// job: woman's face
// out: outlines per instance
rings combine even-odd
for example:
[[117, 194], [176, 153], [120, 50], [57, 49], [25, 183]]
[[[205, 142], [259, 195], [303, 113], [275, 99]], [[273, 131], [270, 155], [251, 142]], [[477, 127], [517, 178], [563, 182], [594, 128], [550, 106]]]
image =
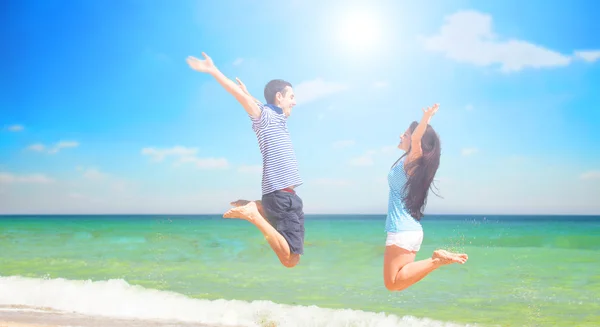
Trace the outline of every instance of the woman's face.
[[410, 129], [407, 129], [400, 137], [400, 141], [397, 147], [401, 150], [406, 151], [407, 151], [410, 149], [411, 139], [411, 134]]

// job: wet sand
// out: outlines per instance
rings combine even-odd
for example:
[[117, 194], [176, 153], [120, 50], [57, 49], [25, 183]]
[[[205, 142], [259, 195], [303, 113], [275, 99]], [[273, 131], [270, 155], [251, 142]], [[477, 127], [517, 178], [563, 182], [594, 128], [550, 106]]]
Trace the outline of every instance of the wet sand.
[[79, 314], [40, 309], [41, 310], [24, 310], [17, 308], [0, 306], [0, 327], [76, 327], [172, 327], [221, 327], [223, 326], [173, 321], [124, 319], [119, 319], [104, 317], [83, 315]]

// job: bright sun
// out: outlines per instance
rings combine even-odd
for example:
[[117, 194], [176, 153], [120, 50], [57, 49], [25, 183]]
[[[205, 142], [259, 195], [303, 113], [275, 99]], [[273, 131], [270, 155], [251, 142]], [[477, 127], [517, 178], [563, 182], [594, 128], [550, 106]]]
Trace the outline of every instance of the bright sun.
[[382, 30], [381, 22], [375, 14], [364, 10], [357, 10], [342, 16], [339, 26], [338, 35], [340, 35], [342, 42], [354, 50], [364, 50], [373, 47], [379, 43], [381, 38]]

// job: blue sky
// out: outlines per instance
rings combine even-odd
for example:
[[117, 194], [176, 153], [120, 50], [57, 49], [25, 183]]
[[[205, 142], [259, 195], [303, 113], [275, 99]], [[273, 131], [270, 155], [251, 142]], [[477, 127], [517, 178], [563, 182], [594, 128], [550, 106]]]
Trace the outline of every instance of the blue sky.
[[422, 107], [440, 102], [441, 108], [431, 123], [442, 139], [442, 160], [437, 176], [441, 198], [430, 195], [427, 213], [528, 214], [600, 214], [600, 132], [598, 128], [600, 120], [600, 38], [593, 14], [600, 6], [592, 1], [559, 2], [473, 1], [442, 0], [417, 2], [361, 1], [222, 1], [209, 4], [202, 1], [40, 1], [14, 1], [2, 12], [4, 46], [0, 101], [0, 213], [221, 213], [229, 207], [228, 202], [240, 198], [260, 198], [260, 155], [251, 123], [241, 106], [209, 76], [190, 70], [184, 58], [206, 52], [229, 78], [241, 77], [255, 97], [262, 99], [264, 85], [272, 78], [284, 78], [293, 84], [299, 101], [288, 122], [305, 184], [297, 191], [304, 200], [306, 213], [386, 213], [387, 204], [386, 171], [402, 153], [394, 147], [411, 120], [420, 120]]

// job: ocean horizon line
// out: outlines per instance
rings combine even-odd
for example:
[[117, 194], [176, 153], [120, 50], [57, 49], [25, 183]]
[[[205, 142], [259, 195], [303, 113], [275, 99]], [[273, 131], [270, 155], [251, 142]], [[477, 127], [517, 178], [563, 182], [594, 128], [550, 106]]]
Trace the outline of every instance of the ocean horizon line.
[[[533, 214], [529, 213], [525, 214], [479, 214], [467, 213], [463, 214], [455, 213], [431, 213], [425, 215], [424, 219], [443, 220], [454, 220], [459, 219], [461, 220], [475, 218], [479, 220], [485, 220], [501, 218], [512, 220], [516, 218], [540, 219], [547, 218], [551, 218], [555, 220], [563, 218], [568, 220], [579, 219], [592, 220], [596, 219], [600, 220], [600, 215], [594, 214]], [[113, 217], [149, 217], [164, 216], [176, 218], [213, 218], [216, 216], [222, 216], [222, 213], [18, 213], [12, 214], [0, 213], [0, 218], [17, 217]], [[309, 218], [321, 217], [326, 218], [341, 217], [345, 218], [354, 217], [358, 218], [375, 217], [383, 218], [387, 214], [381, 213], [306, 213], [305, 217]]]

